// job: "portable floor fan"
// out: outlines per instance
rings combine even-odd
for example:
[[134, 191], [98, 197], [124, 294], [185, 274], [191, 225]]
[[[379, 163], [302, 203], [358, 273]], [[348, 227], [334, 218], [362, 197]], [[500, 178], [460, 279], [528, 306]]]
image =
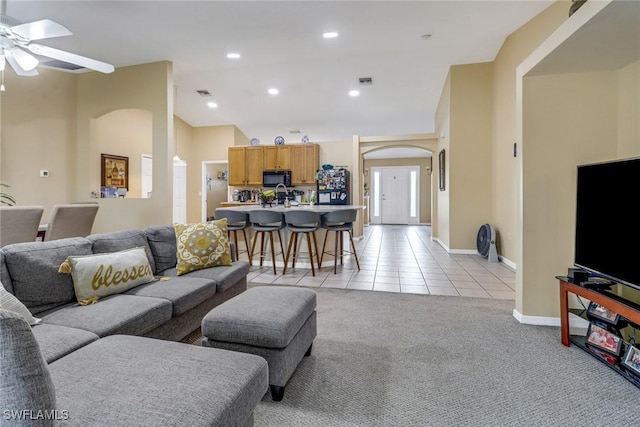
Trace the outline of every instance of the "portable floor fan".
[[110, 73], [114, 71], [113, 65], [61, 50], [45, 46], [31, 41], [73, 35], [65, 26], [48, 19], [44, 19], [27, 23], [22, 23], [6, 14], [6, 0], [2, 0], [0, 6], [0, 70], [4, 70], [7, 61], [19, 76], [34, 76], [38, 74], [36, 67], [40, 61], [36, 56], [49, 58], [66, 63], [105, 73]]
[[496, 233], [494, 228], [489, 224], [485, 224], [480, 227], [477, 237], [477, 249], [480, 254], [485, 257], [491, 262], [497, 262], [499, 261], [496, 248]]

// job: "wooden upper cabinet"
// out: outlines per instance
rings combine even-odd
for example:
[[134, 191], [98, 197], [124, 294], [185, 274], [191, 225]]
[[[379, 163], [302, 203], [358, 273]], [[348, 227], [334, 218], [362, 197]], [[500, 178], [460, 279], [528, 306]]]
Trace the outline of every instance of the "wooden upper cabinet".
[[263, 157], [264, 161], [263, 166], [265, 170], [287, 170], [291, 169], [291, 146], [286, 146], [267, 146], [263, 147]]
[[263, 152], [262, 147], [249, 146], [247, 147], [228, 147], [229, 174], [228, 181], [230, 186], [262, 186], [263, 158]]
[[315, 178], [319, 163], [319, 146], [316, 144], [305, 144], [301, 145], [295, 145], [291, 146], [291, 159], [292, 171], [291, 175], [292, 185], [315, 185]]
[[246, 175], [247, 185], [256, 186], [262, 186], [263, 182], [263, 152], [262, 147], [246, 147]]

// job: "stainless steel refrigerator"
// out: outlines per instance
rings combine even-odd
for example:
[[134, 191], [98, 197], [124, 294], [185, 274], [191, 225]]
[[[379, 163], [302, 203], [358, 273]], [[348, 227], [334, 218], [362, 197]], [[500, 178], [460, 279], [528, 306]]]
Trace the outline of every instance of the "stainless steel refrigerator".
[[344, 168], [338, 168], [334, 169], [319, 169], [316, 175], [317, 183], [317, 199], [319, 205], [347, 205], [351, 204], [350, 184], [350, 172]]

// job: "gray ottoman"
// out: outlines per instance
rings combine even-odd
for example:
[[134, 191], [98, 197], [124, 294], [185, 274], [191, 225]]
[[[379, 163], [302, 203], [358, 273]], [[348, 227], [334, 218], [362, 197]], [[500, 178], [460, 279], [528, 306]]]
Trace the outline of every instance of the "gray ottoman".
[[203, 346], [212, 347], [259, 355], [268, 361], [269, 383], [272, 397], [275, 402], [283, 399], [285, 385], [304, 356], [310, 355], [312, 344], [317, 332], [316, 319], [316, 293], [309, 289], [292, 287], [263, 286], [250, 289], [214, 308], [202, 319]]

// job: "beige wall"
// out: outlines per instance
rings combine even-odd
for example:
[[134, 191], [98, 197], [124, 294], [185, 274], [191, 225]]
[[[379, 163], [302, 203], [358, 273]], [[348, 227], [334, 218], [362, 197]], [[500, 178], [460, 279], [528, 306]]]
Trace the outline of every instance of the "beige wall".
[[619, 83], [618, 92], [619, 96], [618, 107], [618, 133], [619, 157], [630, 157], [638, 155], [638, 145], [640, 141], [640, 61], [636, 61], [620, 70], [618, 75], [619, 79]]
[[[433, 166], [435, 179], [433, 181], [433, 212], [438, 213], [432, 217], [432, 236], [445, 247], [450, 247], [450, 188], [446, 172], [449, 168], [447, 152], [450, 146], [449, 142], [451, 114], [451, 72], [449, 72], [445, 81], [436, 112], [436, 135], [439, 136], [437, 149], [433, 156]], [[440, 160], [439, 154], [441, 150], [445, 150], [445, 190], [440, 190], [439, 186]]]
[[518, 150], [522, 155], [522, 144], [516, 129], [516, 67], [561, 24], [567, 19], [569, 6], [567, 2], [560, 1], [552, 5], [509, 36], [499, 51], [494, 62], [493, 85], [493, 121], [492, 154], [493, 158], [492, 191], [497, 196], [492, 198], [492, 221], [497, 231], [497, 245], [501, 255], [515, 263], [519, 249], [518, 228], [520, 224], [518, 207], [520, 203], [520, 169], [518, 159], [513, 157], [513, 143], [518, 142]]
[[198, 222], [207, 218], [202, 218], [202, 161], [226, 161], [228, 157], [228, 147], [236, 145], [247, 145], [247, 138], [237, 127], [232, 125], [220, 126], [198, 127], [191, 128], [190, 132], [182, 128], [189, 125], [182, 123], [181, 127], [184, 138], [179, 141], [179, 152], [184, 154], [181, 158], [187, 161], [187, 222]]
[[450, 227], [450, 249], [455, 250], [475, 250], [477, 233], [480, 225], [491, 222], [491, 201], [493, 196], [491, 181], [493, 165], [491, 153], [492, 119], [491, 109], [492, 103], [492, 77], [493, 65], [489, 63], [452, 66], [450, 72], [451, 90], [449, 135], [449, 149], [445, 152], [447, 185], [450, 189], [449, 211]]
[[[38, 77], [17, 77], [10, 66], [5, 71], [6, 92], [0, 92], [1, 111], [0, 140], [0, 181], [12, 186], [4, 191], [13, 195], [19, 205], [41, 205], [45, 207], [42, 222], [46, 224], [53, 204], [76, 201], [75, 182], [75, 150], [76, 128], [75, 124], [76, 104], [76, 75], [43, 69]], [[39, 178], [39, 170], [49, 170], [49, 178]]]
[[[94, 127], [95, 135], [94, 142], [98, 144], [100, 153], [128, 157], [129, 162], [127, 198], [141, 198], [141, 158], [142, 154], [152, 155], [152, 114], [149, 110], [135, 109], [123, 109], [110, 112], [95, 120]], [[101, 175], [92, 175], [93, 184], [90, 186], [100, 195]], [[102, 168], [98, 157], [96, 168]]]
[[96, 166], [95, 159], [100, 157], [99, 146], [96, 140], [96, 119], [115, 110], [134, 108], [150, 111], [152, 115], [153, 197], [149, 199], [100, 199], [100, 208], [94, 226], [93, 232], [103, 232], [131, 228], [143, 228], [150, 225], [171, 223], [173, 202], [172, 169], [173, 157], [176, 152], [173, 137], [173, 85], [172, 64], [168, 62], [158, 62], [150, 64], [118, 68], [113, 74], [89, 73], [78, 75], [76, 123], [77, 127], [77, 144], [75, 148], [77, 170], [75, 187], [77, 199], [86, 200], [93, 189], [91, 177], [99, 176], [100, 170]]
[[616, 72], [567, 74], [526, 78], [524, 84], [522, 169], [523, 248], [522, 261], [518, 268], [523, 281], [517, 285], [522, 294], [515, 308], [522, 314], [541, 316], [559, 316], [558, 284], [554, 277], [565, 272], [573, 263], [573, 248], [575, 221], [576, 165], [598, 161], [615, 159], [617, 155], [617, 127], [618, 81]]

